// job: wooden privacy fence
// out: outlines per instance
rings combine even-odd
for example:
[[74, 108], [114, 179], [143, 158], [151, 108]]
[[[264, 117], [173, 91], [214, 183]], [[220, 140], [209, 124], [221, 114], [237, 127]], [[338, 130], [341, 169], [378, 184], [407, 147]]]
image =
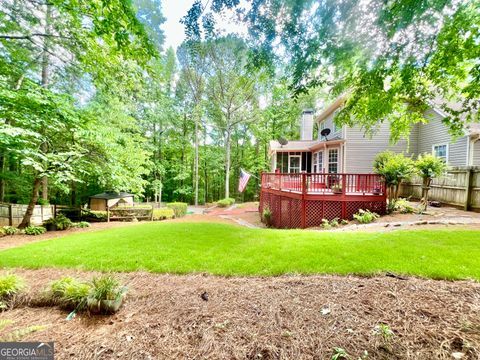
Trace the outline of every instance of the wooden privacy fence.
[[[450, 169], [444, 176], [432, 180], [431, 188], [429, 192], [429, 200], [432, 200], [462, 208], [466, 210], [480, 211], [480, 167], [459, 167]], [[421, 199], [422, 189], [422, 179], [419, 177], [413, 177], [411, 181], [402, 185], [400, 195], [403, 197], [411, 197], [417, 199]]]
[[[0, 226], [18, 226], [21, 222], [27, 209], [28, 205], [20, 204], [12, 204], [0, 203]], [[54, 217], [55, 210], [53, 205], [45, 205], [47, 206], [36, 205], [34, 209], [33, 214], [31, 219], [31, 223], [36, 225], [40, 225], [46, 220]]]

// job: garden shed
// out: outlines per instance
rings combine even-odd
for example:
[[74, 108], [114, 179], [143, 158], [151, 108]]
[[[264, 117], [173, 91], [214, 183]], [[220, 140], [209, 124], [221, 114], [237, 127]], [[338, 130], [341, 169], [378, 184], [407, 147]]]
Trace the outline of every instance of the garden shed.
[[123, 192], [118, 192], [108, 191], [103, 193], [91, 196], [89, 199], [89, 209], [96, 211], [106, 211], [108, 206], [109, 209], [114, 206], [121, 205], [129, 205], [134, 206], [134, 196], [135, 195]]

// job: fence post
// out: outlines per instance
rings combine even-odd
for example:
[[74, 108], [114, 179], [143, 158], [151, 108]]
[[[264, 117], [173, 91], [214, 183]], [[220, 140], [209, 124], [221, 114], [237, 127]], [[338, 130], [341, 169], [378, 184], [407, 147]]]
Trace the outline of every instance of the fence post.
[[471, 208], [471, 201], [473, 186], [473, 170], [471, 166], [467, 171], [466, 175], [467, 177], [466, 186], [465, 191], [466, 191], [465, 195], [464, 208], [465, 211], [469, 211]]
[[306, 174], [304, 173], [302, 173], [302, 202], [301, 207], [302, 205], [301, 216], [301, 227], [304, 228], [306, 227], [306, 202], [305, 197], [307, 188], [306, 179]]
[[10, 204], [8, 206], [8, 214], [9, 222], [9, 226], [13, 226], [13, 206], [14, 205]]

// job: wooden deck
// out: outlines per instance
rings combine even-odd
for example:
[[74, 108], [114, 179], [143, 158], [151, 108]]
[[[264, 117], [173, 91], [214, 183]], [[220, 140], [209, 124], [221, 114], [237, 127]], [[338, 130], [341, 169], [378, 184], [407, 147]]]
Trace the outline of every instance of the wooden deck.
[[375, 174], [336, 174], [318, 173], [312, 174], [302, 173], [298, 174], [262, 173], [260, 208], [261, 215], [266, 206], [272, 211], [272, 222], [275, 227], [282, 228], [303, 228], [321, 225], [322, 219], [331, 220], [335, 218], [351, 220], [353, 216], [359, 209], [370, 210], [382, 214], [386, 212], [386, 189], [383, 177]]

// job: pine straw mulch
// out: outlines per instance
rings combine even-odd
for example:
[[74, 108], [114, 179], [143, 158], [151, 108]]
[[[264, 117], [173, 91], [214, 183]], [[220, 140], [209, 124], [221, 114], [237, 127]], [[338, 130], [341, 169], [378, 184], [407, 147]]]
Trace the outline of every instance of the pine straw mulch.
[[[355, 360], [367, 349], [370, 359], [451, 359], [463, 355], [462, 359], [480, 359], [480, 284], [472, 281], [447, 282], [412, 278], [403, 279], [385, 276], [368, 278], [331, 276], [289, 276], [258, 278], [232, 277], [228, 278], [205, 275], [159, 275], [147, 273], [117, 274], [130, 288], [127, 301], [115, 316], [97, 316], [79, 315], [72, 321], [65, 321], [67, 313], [59, 309], [34, 306], [40, 292], [51, 280], [67, 275], [88, 279], [96, 273], [67, 270], [13, 270], [29, 283], [28, 297], [20, 298], [16, 308], [0, 313], [0, 319], [9, 319], [15, 322], [2, 332], [34, 325], [47, 325], [45, 330], [29, 334], [23, 340], [55, 341], [56, 359], [318, 359], [330, 359], [334, 347], [343, 347]], [[380, 323], [388, 324], [395, 334], [391, 343], [386, 344], [373, 334], [373, 329]], [[208, 295], [208, 301], [203, 300], [201, 296], [205, 291]]]

